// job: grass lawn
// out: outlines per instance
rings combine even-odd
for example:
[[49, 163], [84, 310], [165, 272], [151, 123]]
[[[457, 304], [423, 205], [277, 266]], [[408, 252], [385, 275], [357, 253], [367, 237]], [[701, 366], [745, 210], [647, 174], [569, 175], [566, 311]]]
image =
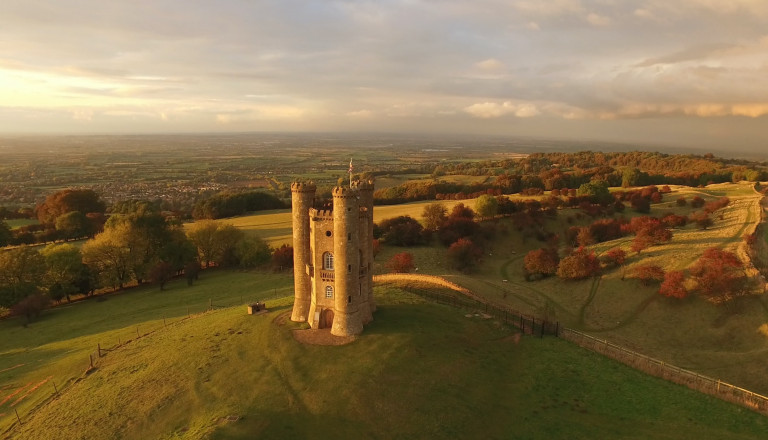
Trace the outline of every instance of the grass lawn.
[[38, 219], [12, 219], [8, 220], [4, 220], [6, 224], [8, 224], [11, 229], [14, 229], [38, 223]]
[[[336, 347], [308, 346], [293, 340], [291, 330], [305, 327], [287, 320], [291, 299], [268, 301], [269, 314], [247, 316], [243, 306], [222, 309], [170, 325], [107, 354], [91, 374], [64, 387], [60, 395], [29, 414], [29, 408], [19, 409], [24, 421], [23, 431], [9, 431], [10, 438], [164, 439], [337, 438], [492, 438], [547, 439], [555, 438], [760, 439], [768, 428], [768, 418], [649, 376], [555, 338], [518, 337], [516, 332], [495, 322], [446, 306], [430, 303], [395, 288], [376, 288], [379, 309], [361, 337], [349, 345]], [[67, 330], [73, 320], [84, 319], [93, 339], [113, 337], [116, 331], [130, 332], [134, 325], [156, 319], [145, 305], [153, 293], [169, 298], [154, 304], [180, 316], [184, 314], [183, 298], [204, 299], [212, 290], [227, 291], [231, 301], [241, 293], [266, 296], [271, 292], [246, 281], [259, 274], [222, 272], [204, 278], [193, 288], [175, 285], [167, 292], [139, 291], [122, 295], [127, 298], [117, 307], [118, 296], [101, 303], [83, 304], [56, 311], [24, 331], [37, 331], [33, 339], [50, 353], [56, 343], [62, 351], [75, 350], [87, 342], [81, 332]], [[123, 317], [105, 323], [98, 307], [108, 307]], [[8, 414], [0, 418], [0, 433], [16, 419]], [[12, 390], [3, 379], [0, 393]], [[4, 322], [3, 333], [18, 322]], [[0, 371], [9, 363], [2, 354]], [[284, 281], [275, 277], [273, 285]]]

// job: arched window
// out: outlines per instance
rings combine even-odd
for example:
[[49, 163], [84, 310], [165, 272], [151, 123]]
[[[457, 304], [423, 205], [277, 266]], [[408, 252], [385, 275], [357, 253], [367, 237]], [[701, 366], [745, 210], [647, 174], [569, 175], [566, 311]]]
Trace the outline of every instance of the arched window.
[[325, 293], [325, 297], [328, 298], [333, 298], [333, 293], [334, 291], [333, 286], [329, 286], [326, 286]]
[[333, 254], [329, 252], [327, 252], [323, 254], [323, 269], [326, 270], [334, 270], [334, 261]]

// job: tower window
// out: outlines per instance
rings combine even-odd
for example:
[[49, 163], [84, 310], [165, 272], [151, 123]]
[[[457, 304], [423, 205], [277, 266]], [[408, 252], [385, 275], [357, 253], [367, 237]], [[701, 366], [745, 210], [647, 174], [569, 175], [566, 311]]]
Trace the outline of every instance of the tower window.
[[333, 295], [334, 291], [333, 286], [326, 286], [325, 293], [325, 297], [328, 298], [333, 298]]
[[348, 233], [348, 241], [351, 241], [351, 233]]
[[323, 254], [323, 269], [326, 270], [334, 270], [334, 258], [332, 253], [328, 252], [327, 252]]
[[352, 271], [352, 266], [350, 265], [348, 265], [348, 273], [351, 273]]
[[330, 230], [327, 230], [325, 233], [326, 237], [331, 237], [332, 233]]

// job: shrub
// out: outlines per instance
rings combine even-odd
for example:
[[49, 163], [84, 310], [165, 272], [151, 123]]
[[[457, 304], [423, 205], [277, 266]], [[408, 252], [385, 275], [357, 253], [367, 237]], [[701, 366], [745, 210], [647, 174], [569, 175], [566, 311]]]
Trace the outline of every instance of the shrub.
[[447, 256], [453, 267], [459, 270], [467, 272], [471, 271], [479, 262], [482, 256], [482, 249], [475, 245], [471, 240], [465, 238], [461, 238], [450, 246], [447, 252]]
[[557, 272], [557, 276], [564, 279], [571, 280], [585, 279], [589, 277], [598, 275], [600, 271], [600, 265], [598, 260], [593, 251], [590, 251], [584, 248], [579, 248], [570, 255], [562, 259], [559, 264]]
[[288, 268], [292, 268], [294, 263], [293, 255], [294, 251], [293, 247], [286, 244], [283, 244], [280, 248], [275, 249], [272, 255], [272, 264], [273, 268], [281, 270]]
[[26, 317], [26, 323], [29, 323], [33, 319], [37, 318], [42, 311], [49, 307], [50, 303], [50, 298], [40, 293], [36, 293], [26, 297], [10, 308], [13, 315]]
[[708, 248], [691, 268], [691, 275], [696, 282], [699, 293], [716, 302], [723, 302], [746, 292], [747, 280], [742, 268], [743, 264], [734, 253], [715, 248]]
[[388, 261], [386, 265], [392, 272], [399, 273], [407, 273], [411, 272], [414, 268], [414, 259], [412, 254], [408, 252], [403, 252], [396, 254]]
[[656, 265], [652, 265], [643, 265], [636, 267], [634, 271], [635, 275], [640, 281], [644, 286], [648, 286], [653, 282], [660, 282], [664, 280], [665, 274], [664, 270], [660, 266]]
[[547, 276], [555, 274], [557, 271], [559, 261], [559, 257], [556, 250], [552, 248], [541, 248], [541, 249], [529, 251], [524, 258], [524, 268], [528, 274], [533, 274]]
[[687, 205], [687, 201], [685, 197], [679, 197], [676, 201], [677, 206], [682, 207]]
[[697, 209], [702, 207], [705, 203], [704, 199], [698, 196], [694, 196], [691, 200], [690, 202], [690, 206]]
[[626, 253], [623, 249], [619, 248], [612, 248], [604, 253], [600, 258], [601, 261], [605, 267], [614, 267], [621, 266], [625, 263], [626, 259]]
[[684, 284], [685, 276], [682, 271], [670, 271], [665, 274], [664, 279], [659, 288], [659, 294], [669, 297], [682, 299], [688, 296], [688, 292]]

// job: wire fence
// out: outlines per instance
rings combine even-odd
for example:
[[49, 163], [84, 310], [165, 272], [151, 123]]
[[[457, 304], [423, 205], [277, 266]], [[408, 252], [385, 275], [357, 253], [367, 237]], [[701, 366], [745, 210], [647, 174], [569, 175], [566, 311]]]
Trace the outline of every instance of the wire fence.
[[611, 358], [648, 374], [664, 379], [745, 407], [754, 410], [768, 416], [768, 397], [759, 394], [743, 388], [688, 370], [670, 364], [633, 351], [612, 343], [572, 329], [561, 328], [559, 333], [560, 337], [590, 350]]
[[[157, 333], [165, 331], [186, 321], [228, 308], [241, 305], [246, 306], [257, 302], [263, 303], [289, 297], [293, 294], [276, 291], [268, 297], [248, 298], [244, 297], [232, 298], [209, 299], [208, 303], [191, 305], [187, 307], [187, 312], [185, 316], [165, 317], [131, 327], [114, 335], [116, 340], [99, 342], [92, 350], [87, 352], [83, 361], [84, 371], [79, 377], [70, 377], [63, 381], [56, 382], [52, 375], [38, 382], [32, 382], [12, 390], [0, 390], [7, 391], [8, 395], [0, 399], [0, 422], [4, 418], [11, 420], [10, 424], [0, 431], [0, 435], [4, 439], [16, 430], [23, 432], [24, 421], [30, 419], [36, 411], [82, 380], [95, 371], [109, 358], [109, 354], [127, 345]], [[34, 397], [37, 402], [25, 413], [19, 412], [18, 405], [28, 398]], [[0, 393], [1, 398], [5, 393]]]
[[378, 278], [379, 283], [389, 283], [407, 287], [408, 291], [437, 302], [482, 313], [518, 328], [525, 334], [540, 336], [551, 335], [559, 337], [587, 349], [618, 361], [643, 372], [690, 388], [698, 391], [753, 410], [768, 416], [768, 397], [734, 385], [661, 361], [612, 343], [575, 330], [560, 326], [559, 321], [552, 322], [491, 303], [474, 294], [467, 296], [462, 286], [454, 286], [447, 281], [435, 285], [449, 288], [461, 294], [459, 295], [418, 287], [418, 281], [430, 283], [430, 277], [421, 276], [418, 278], [402, 276], [394, 277]]

